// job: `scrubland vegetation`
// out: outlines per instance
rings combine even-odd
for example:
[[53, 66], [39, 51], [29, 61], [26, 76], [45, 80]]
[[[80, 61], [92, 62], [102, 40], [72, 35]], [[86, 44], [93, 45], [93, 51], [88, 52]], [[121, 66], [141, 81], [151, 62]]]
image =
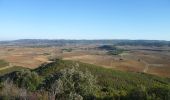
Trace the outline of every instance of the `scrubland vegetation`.
[[125, 72], [117, 71], [111, 69], [107, 69], [99, 66], [78, 62], [57, 59], [53, 63], [41, 65], [39, 68], [32, 70], [28, 70], [28, 69], [20, 71], [15, 71], [7, 74], [0, 77], [1, 82], [0, 89], [0, 98], [3, 100], [14, 99], [18, 100], [19, 99], [38, 100], [36, 99], [53, 100], [110, 100], [170, 100], [170, 79], [166, 78], [163, 78], [155, 76], [142, 73]]

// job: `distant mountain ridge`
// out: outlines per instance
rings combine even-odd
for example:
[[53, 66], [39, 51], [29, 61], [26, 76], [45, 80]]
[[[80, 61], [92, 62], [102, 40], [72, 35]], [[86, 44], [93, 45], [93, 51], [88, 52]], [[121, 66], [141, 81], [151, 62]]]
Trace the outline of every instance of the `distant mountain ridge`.
[[59, 39], [54, 40], [46, 39], [19, 39], [21, 40], [5, 41], [0, 41], [0, 45], [6, 45], [11, 46], [9, 45], [13, 46], [17, 45], [18, 46], [57, 46], [75, 44], [82, 45], [89, 44], [106, 45], [131, 45], [136, 46], [134, 45], [150, 46], [170, 46], [170, 41], [160, 40], [75, 40]]

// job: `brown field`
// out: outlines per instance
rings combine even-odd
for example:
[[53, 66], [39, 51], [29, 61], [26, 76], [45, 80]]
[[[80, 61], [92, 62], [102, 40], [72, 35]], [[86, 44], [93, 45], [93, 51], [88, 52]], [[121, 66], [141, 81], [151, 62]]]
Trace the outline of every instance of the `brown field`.
[[[0, 47], [0, 59], [4, 60], [8, 62], [14, 66], [20, 66], [32, 69], [36, 68], [40, 65], [44, 63], [50, 63], [49, 59], [59, 57], [61, 57], [66, 60], [70, 60], [79, 61], [83, 62], [102, 66], [108, 68], [112, 68], [112, 69], [125, 71], [142, 72], [166, 77], [170, 77], [170, 52], [166, 52], [162, 51], [160, 52], [156, 51], [148, 50], [140, 50], [143, 48], [151, 49], [155, 49], [155, 48], [143, 47], [128, 47], [130, 46], [124, 47], [120, 47], [130, 50], [120, 55], [107, 55], [106, 52], [107, 51], [95, 49], [96, 46], [88, 45], [90, 46], [85, 45], [87, 46], [82, 46], [52, 47], [24, 47], [6, 46]], [[65, 51], [62, 49], [67, 49], [69, 48], [73, 49], [71, 50], [73, 51]], [[5, 67], [9, 69], [9, 66]], [[163, 51], [164, 49], [165, 48], [161, 48]], [[156, 48], [156, 49], [160, 49], [160, 48]]]
[[52, 48], [29, 48], [23, 47], [25, 48], [17, 47], [1, 47], [0, 50], [0, 59], [2, 59], [10, 63], [11, 63], [16, 66], [20, 66], [33, 69], [37, 67], [43, 63], [48, 63], [49, 61], [49, 57], [51, 56], [46, 54], [53, 52], [54, 52]]

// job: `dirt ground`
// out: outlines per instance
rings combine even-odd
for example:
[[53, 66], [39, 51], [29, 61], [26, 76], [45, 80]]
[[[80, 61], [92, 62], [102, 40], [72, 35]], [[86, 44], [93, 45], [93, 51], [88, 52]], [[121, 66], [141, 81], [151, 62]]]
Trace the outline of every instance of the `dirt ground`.
[[[147, 48], [151, 50], [145, 50], [141, 49], [146, 47], [140, 47], [133, 49], [134, 47], [129, 47], [125, 49], [131, 50], [130, 51], [121, 55], [116, 56], [114, 55], [111, 56], [104, 54], [104, 52], [96, 54], [90, 54], [86, 53], [82, 54], [76, 53], [71, 55], [71, 54], [66, 55], [65, 53], [64, 59], [68, 60], [72, 60], [79, 61], [92, 64], [99, 65], [108, 68], [112, 68], [118, 70], [126, 71], [141, 72], [152, 74], [165, 77], [170, 77], [170, 52], [161, 51], [152, 51], [153, 48]], [[162, 47], [161, 50], [165, 50]], [[165, 48], [166, 51], [168, 49], [166, 48]], [[158, 49], [160, 48], [155, 48]]]
[[[146, 50], [141, 49], [146, 47], [123, 47], [125, 48], [129, 50], [129, 51], [120, 55], [108, 55], [107, 56], [106, 51], [96, 49], [95, 46], [83, 46], [57, 47], [29, 47], [21, 47], [7, 46], [9, 47], [2, 46], [4, 47], [0, 47], [0, 59], [4, 60], [8, 62], [14, 66], [20, 66], [32, 69], [36, 68], [40, 65], [44, 63], [50, 63], [49, 59], [58, 57], [62, 57], [65, 60], [71, 60], [84, 62], [101, 66], [108, 68], [112, 68], [112, 69], [125, 71], [142, 72], [157, 75], [165, 77], [170, 77], [170, 52], [163, 52], [165, 51], [160, 52], [156, 51]], [[73, 50], [71, 51], [63, 51], [63, 49], [71, 48]], [[148, 48], [146, 49], [150, 49], [152, 48]]]
[[15, 66], [20, 66], [33, 69], [38, 67], [40, 65], [44, 63], [48, 63], [49, 61], [49, 57], [51, 57], [51, 53], [53, 52], [57, 52], [58, 51], [53, 48], [35, 48], [21, 47], [23, 48], [19, 47], [1, 47], [0, 50], [0, 59], [2, 59], [8, 62], [13, 64]]

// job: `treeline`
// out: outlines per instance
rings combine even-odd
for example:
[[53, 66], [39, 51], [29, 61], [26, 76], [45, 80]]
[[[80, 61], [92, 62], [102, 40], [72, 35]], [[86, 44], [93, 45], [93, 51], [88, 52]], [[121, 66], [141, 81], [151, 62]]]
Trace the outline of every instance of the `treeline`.
[[170, 80], [166, 78], [162, 78], [142, 73], [134, 73], [117, 71], [103, 68], [99, 66], [77, 62], [59, 60], [59, 59], [54, 62], [46, 65], [43, 65], [38, 68], [34, 70], [26, 70], [13, 72], [0, 77], [0, 100], [22, 100], [24, 99], [29, 100], [170, 100]]

